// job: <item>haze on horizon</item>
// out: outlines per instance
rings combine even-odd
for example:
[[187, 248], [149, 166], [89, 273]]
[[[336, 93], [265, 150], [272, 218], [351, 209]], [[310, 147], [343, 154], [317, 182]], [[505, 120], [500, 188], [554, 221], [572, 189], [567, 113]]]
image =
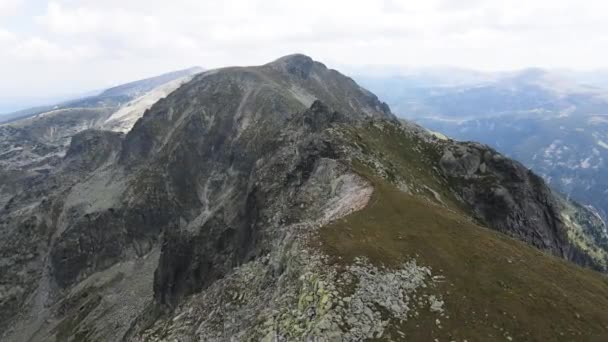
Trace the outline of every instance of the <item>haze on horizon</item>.
[[393, 0], [375, 1], [347, 1], [217, 0], [209, 1], [187, 0], [166, 1], [152, 0], [77, 0], [0, 0], [0, 89], [0, 114], [8, 104], [34, 98], [42, 99], [79, 94], [191, 66], [210, 68], [232, 65], [250, 65], [264, 63], [286, 54], [301, 52], [341, 70], [399, 70], [414, 67], [454, 66], [460, 68], [490, 71], [511, 70], [531, 67], [590, 70], [608, 68], [608, 23], [605, 19], [608, 3], [598, 0], [541, 0], [533, 1], [435, 0], [411, 2]]

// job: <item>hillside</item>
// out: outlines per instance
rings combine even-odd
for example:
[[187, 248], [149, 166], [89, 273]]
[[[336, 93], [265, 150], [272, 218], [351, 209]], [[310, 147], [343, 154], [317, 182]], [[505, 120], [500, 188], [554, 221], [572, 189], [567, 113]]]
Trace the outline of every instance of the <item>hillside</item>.
[[[201, 68], [190, 68], [135, 82], [109, 89], [100, 94], [55, 105], [22, 111], [12, 116], [1, 117], [9, 121], [0, 124], [0, 189], [4, 189], [0, 195], [0, 207], [12, 196], [20, 191], [21, 185], [42, 174], [47, 174], [57, 167], [65, 154], [73, 136], [87, 129], [102, 129], [126, 133], [148, 108], [181, 85], [191, 79], [194, 74], [200, 72]], [[15, 177], [22, 178], [22, 182], [15, 182]]]
[[537, 175], [485, 145], [439, 139], [419, 126], [397, 120], [385, 103], [347, 77], [304, 55], [291, 55], [258, 67], [231, 67], [201, 73], [151, 106], [126, 134], [103, 130], [86, 130], [71, 136], [69, 147], [51, 171], [28, 180], [22, 192], [10, 196], [0, 213], [0, 330], [4, 341], [224, 341], [239, 340], [288, 341], [308, 339], [357, 341], [362, 340], [604, 340], [608, 334], [606, 307], [608, 287], [605, 276], [608, 246], [602, 222], [588, 210], [555, 194]]
[[148, 93], [158, 87], [175, 80], [193, 75], [201, 72], [205, 69], [198, 67], [193, 67], [186, 69], [176, 71], [153, 77], [128, 83], [107, 89], [96, 95], [89, 96], [73, 99], [56, 104], [41, 106], [22, 110], [0, 116], [0, 124], [7, 123], [29, 118], [36, 115], [59, 109], [99, 107], [110, 107], [119, 106], [129, 101], [137, 98]]

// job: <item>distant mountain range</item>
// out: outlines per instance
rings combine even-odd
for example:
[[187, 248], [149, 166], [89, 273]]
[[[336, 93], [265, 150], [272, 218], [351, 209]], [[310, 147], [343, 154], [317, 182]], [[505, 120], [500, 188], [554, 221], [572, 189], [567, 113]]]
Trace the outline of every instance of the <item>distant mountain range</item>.
[[173, 72], [111, 88], [101, 92], [97, 95], [84, 97], [53, 105], [28, 109], [0, 117], [0, 173], [9, 173], [18, 170], [22, 172], [48, 172], [66, 152], [73, 135], [87, 129], [103, 129], [120, 132], [127, 132], [149, 107], [203, 70], [197, 67]]
[[[598, 86], [608, 79], [584, 73], [566, 72], [551, 72], [540, 69], [528, 69], [520, 72], [489, 74], [481, 78], [478, 73], [464, 74], [446, 73], [444, 80], [437, 79], [437, 73], [393, 76], [359, 77], [360, 82], [386, 100], [397, 114], [455, 139], [478, 141], [485, 143], [522, 162], [536, 172], [557, 189], [580, 202], [593, 207], [605, 219], [608, 213], [608, 91]], [[437, 83], [425, 82], [431, 78]]]
[[172, 72], [161, 75], [121, 85], [104, 90], [94, 92], [90, 95], [85, 95], [78, 97], [72, 97], [71, 99], [54, 103], [50, 99], [46, 101], [52, 104], [41, 105], [9, 113], [4, 113], [0, 112], [0, 123], [4, 123], [26, 118], [35, 115], [43, 113], [51, 110], [71, 108], [93, 107], [97, 106], [112, 107], [120, 106], [143, 95], [164, 84], [180, 78], [201, 72], [205, 69], [198, 67], [194, 67], [186, 69]]

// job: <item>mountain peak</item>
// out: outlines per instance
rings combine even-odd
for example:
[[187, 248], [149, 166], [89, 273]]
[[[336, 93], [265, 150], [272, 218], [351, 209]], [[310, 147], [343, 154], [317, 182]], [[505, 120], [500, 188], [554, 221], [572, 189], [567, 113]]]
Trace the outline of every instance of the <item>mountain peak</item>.
[[299, 53], [295, 53], [293, 54], [286, 55], [284, 56], [279, 58], [274, 61], [269, 63], [270, 64], [281, 64], [286, 63], [307, 64], [312, 64], [314, 61], [311, 57], [304, 54]]
[[303, 54], [292, 54], [280, 58], [268, 64], [268, 66], [291, 75], [293, 75], [304, 79], [308, 78], [312, 71], [315, 64], [321, 66], [326, 69], [324, 65], [320, 63], [315, 61], [310, 57]]

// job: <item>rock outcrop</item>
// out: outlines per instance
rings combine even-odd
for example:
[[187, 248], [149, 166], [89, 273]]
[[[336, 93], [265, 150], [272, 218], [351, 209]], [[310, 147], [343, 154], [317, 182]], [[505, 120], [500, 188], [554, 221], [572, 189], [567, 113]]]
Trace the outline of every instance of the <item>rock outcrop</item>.
[[[580, 245], [578, 241], [572, 241], [569, 235], [572, 223], [564, 219], [563, 213], [573, 210], [580, 216], [587, 217], [583, 220], [590, 230], [602, 231], [604, 225], [601, 219], [579, 207], [575, 209], [560, 196], [549, 188], [541, 178], [519, 163], [503, 156], [487, 146], [475, 143], [460, 143], [447, 146], [439, 162], [441, 169], [448, 178], [455, 192], [471, 209], [472, 215], [484, 225], [517, 238], [536, 247], [579, 264], [605, 271], [608, 264], [608, 255], [601, 251], [600, 256], [592, 257], [584, 250], [587, 246]], [[590, 243], [599, 250], [608, 251], [608, 239], [604, 233], [590, 238]]]

